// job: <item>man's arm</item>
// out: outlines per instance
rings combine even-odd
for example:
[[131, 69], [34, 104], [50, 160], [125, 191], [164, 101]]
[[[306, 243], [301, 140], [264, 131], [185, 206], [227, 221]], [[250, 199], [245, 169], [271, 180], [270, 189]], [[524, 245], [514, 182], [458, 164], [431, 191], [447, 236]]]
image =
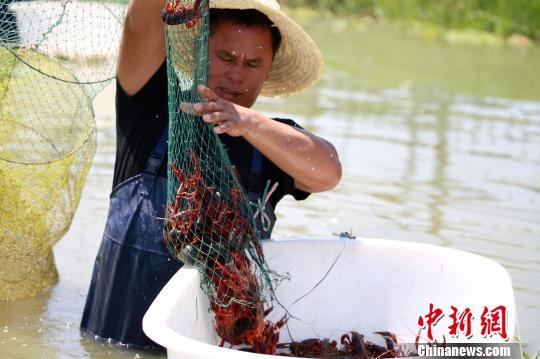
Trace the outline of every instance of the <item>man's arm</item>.
[[216, 133], [226, 133], [232, 136], [242, 136], [262, 153], [271, 161], [294, 179], [296, 188], [309, 192], [322, 192], [335, 187], [341, 178], [342, 170], [336, 149], [327, 141], [306, 131], [272, 120], [258, 112], [222, 99], [206, 86], [200, 84], [199, 91], [207, 101], [194, 104], [182, 103], [180, 108], [185, 112], [201, 114], [205, 122], [217, 124], [215, 128]]
[[305, 130], [293, 127], [286, 124], [274, 121], [260, 113], [249, 109], [248, 114], [251, 123], [248, 131], [244, 134], [244, 138], [259, 150], [270, 160], [295, 180], [295, 187], [306, 192], [320, 192], [329, 190], [336, 186], [341, 178], [342, 172], [341, 166], [336, 149], [331, 143]]
[[120, 44], [120, 48], [117, 66], [117, 74], [119, 83], [128, 95], [133, 95], [139, 91], [148, 81], [161, 65], [165, 59], [165, 40], [162, 21], [160, 14], [165, 5], [165, 0], [130, 0], [128, 7], [123, 31]]

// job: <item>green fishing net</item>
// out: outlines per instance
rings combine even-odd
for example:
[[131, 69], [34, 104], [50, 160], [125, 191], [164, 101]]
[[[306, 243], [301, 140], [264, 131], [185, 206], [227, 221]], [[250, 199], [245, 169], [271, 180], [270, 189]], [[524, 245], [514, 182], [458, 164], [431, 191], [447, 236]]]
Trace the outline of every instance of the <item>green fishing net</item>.
[[93, 97], [106, 86], [115, 75], [115, 64], [126, 4], [118, 1], [22, 1], [0, 0], [0, 262], [0, 299], [14, 299], [35, 295], [57, 279], [52, 250], [52, 246], [67, 232], [78, 204], [83, 186], [96, 148], [96, 128], [92, 106]]
[[162, 14], [166, 26], [169, 102], [169, 125], [168, 156], [170, 163], [168, 178], [168, 202], [165, 223], [165, 240], [172, 254], [181, 261], [198, 268], [202, 278], [201, 287], [208, 296], [215, 316], [215, 329], [222, 339], [232, 344], [248, 344], [254, 351], [267, 353], [273, 350], [266, 341], [278, 330], [276, 325], [263, 319], [273, 297], [273, 289], [282, 278], [268, 268], [265, 262], [249, 202], [220, 140], [213, 130], [213, 125], [205, 123], [199, 117], [179, 111], [181, 102], [197, 102], [201, 100], [197, 90], [197, 84], [207, 84], [208, 65], [209, 12], [207, 0], [195, 1], [177, 0], [168, 4]]

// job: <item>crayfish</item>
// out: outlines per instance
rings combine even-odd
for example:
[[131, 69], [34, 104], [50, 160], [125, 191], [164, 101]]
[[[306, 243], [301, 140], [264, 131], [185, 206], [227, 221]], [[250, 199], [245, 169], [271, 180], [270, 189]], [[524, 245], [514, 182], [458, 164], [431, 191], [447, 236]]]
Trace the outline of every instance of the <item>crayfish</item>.
[[182, 0], [174, 0], [174, 2], [167, 2], [166, 6], [161, 12], [161, 16], [163, 21], [168, 25], [172, 25], [185, 24], [188, 29], [194, 27], [197, 23], [201, 16], [200, 5], [200, 0], [196, 0], [192, 8], [184, 7]]
[[202, 175], [200, 161], [195, 154], [190, 153], [192, 172], [191, 176], [171, 163], [172, 172], [180, 182], [174, 201], [167, 206], [164, 234], [165, 241], [174, 256], [184, 262], [196, 265], [201, 271], [205, 280], [205, 286], [209, 288], [211, 308], [215, 315], [215, 330], [222, 339], [221, 345], [227, 342], [233, 345], [247, 344], [254, 353], [274, 354], [279, 338], [279, 331], [286, 321], [285, 317], [275, 323], [265, 319], [270, 310], [264, 308], [259, 281], [250, 259], [247, 254], [247, 249], [252, 248], [258, 261], [264, 262], [262, 250], [247, 211], [242, 205], [244, 198], [240, 189], [234, 186], [225, 193], [221, 193], [216, 186], [208, 185]]
[[[256, 237], [255, 231], [249, 220], [245, 209], [241, 205], [243, 199], [241, 189], [234, 187], [230, 188], [226, 197], [216, 186], [207, 185], [201, 174], [200, 161], [193, 152], [190, 157], [194, 173], [188, 176], [172, 163], [171, 167], [180, 184], [177, 190], [174, 202], [168, 205], [165, 221], [165, 240], [174, 256], [185, 262], [200, 261], [214, 269], [214, 263], [225, 262], [229, 260], [231, 251], [245, 249], [249, 244], [253, 246], [260, 260], [263, 259], [262, 249]], [[194, 255], [197, 248], [201, 250], [199, 255]]]
[[218, 277], [214, 281], [216, 289], [216, 297], [211, 299], [211, 309], [215, 313], [216, 331], [222, 339], [221, 346], [226, 342], [235, 345], [245, 344], [249, 345], [252, 351], [257, 353], [274, 354], [279, 338], [279, 330], [287, 322], [285, 317], [275, 323], [265, 319], [272, 308], [265, 310], [260, 295], [259, 284], [248, 259], [242, 252], [235, 251], [231, 253], [232, 260], [228, 266], [216, 262]]
[[388, 332], [375, 332], [383, 337], [386, 343], [386, 348], [369, 341], [364, 340], [364, 336], [353, 330], [351, 333], [344, 334], [340, 340], [342, 346], [338, 348], [337, 341], [326, 339], [309, 339], [299, 342], [294, 342], [278, 345], [278, 349], [285, 349], [289, 352], [280, 352], [279, 355], [284, 356], [306, 357], [319, 358], [356, 358], [360, 359], [377, 358], [394, 358], [401, 357], [416, 356], [416, 352], [405, 350], [398, 342], [395, 334]]

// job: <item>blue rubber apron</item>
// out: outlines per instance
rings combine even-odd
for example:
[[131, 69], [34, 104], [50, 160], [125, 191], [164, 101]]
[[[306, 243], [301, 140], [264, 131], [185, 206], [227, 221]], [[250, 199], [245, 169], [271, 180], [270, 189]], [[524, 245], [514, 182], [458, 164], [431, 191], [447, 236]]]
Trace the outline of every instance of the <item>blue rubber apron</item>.
[[[181, 268], [182, 264], [170, 256], [163, 239], [163, 221], [158, 218], [164, 218], [164, 205], [166, 204], [167, 180], [157, 175], [165, 156], [167, 131], [165, 130], [149, 159], [144, 172], [125, 181], [114, 188], [111, 194], [109, 212], [103, 239], [95, 261], [93, 273], [81, 323], [81, 330], [105, 339], [109, 338], [135, 347], [163, 349], [151, 340], [142, 332], [142, 319], [147, 310], [160, 291], [173, 275]], [[252, 159], [248, 197], [252, 201], [257, 201], [261, 192], [262, 156], [259, 151], [254, 149]], [[256, 220], [262, 238], [269, 238], [275, 219], [272, 206], [268, 203], [265, 209], [266, 215]], [[260, 224], [262, 218], [271, 220], [265, 220], [264, 226]]]
[[160, 347], [149, 339], [142, 331], [142, 320], [145, 313], [159, 292], [173, 275], [178, 271], [182, 264], [170, 256], [163, 239], [163, 221], [157, 218], [163, 218], [167, 192], [167, 179], [157, 175], [165, 155], [167, 131], [164, 131], [156, 147], [147, 162], [146, 168], [144, 172], [125, 181], [114, 188], [111, 194], [109, 212], [102, 242], [95, 263], [90, 286], [81, 322], [81, 330], [103, 338], [108, 338], [138, 347]]

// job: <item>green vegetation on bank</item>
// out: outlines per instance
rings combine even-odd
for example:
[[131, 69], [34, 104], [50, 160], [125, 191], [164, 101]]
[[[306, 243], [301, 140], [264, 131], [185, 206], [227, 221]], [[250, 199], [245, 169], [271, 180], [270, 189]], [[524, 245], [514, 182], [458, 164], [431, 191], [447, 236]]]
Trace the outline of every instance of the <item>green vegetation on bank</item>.
[[540, 0], [281, 0], [280, 4], [291, 7], [308, 7], [314, 9], [325, 9], [340, 15], [347, 14], [357, 14], [361, 16], [370, 16], [376, 19], [391, 19], [429, 23], [449, 29], [463, 30], [468, 29], [486, 31], [502, 37], [507, 37], [514, 34], [520, 34], [536, 41], [540, 40]]

